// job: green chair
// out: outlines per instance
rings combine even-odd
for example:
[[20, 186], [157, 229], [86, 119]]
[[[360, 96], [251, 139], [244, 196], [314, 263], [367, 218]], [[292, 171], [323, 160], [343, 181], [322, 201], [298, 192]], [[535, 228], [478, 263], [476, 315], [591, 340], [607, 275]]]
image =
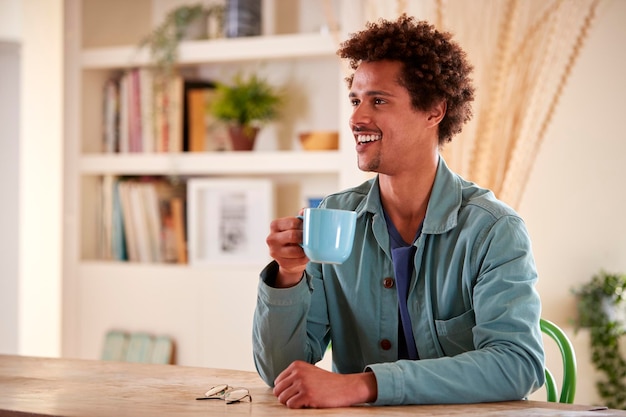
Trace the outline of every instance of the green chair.
[[105, 342], [101, 358], [102, 360], [162, 364], [173, 364], [175, 359], [174, 357], [175, 349], [174, 341], [168, 336], [163, 335], [155, 337], [145, 332], [128, 333], [120, 330], [109, 330], [106, 335]]
[[170, 337], [162, 335], [155, 338], [154, 340], [154, 344], [151, 356], [151, 363], [160, 364], [173, 364], [174, 345], [173, 341]]
[[126, 362], [145, 363], [150, 363], [151, 361], [154, 342], [153, 336], [147, 333], [141, 332], [136, 332], [131, 334], [130, 335], [125, 360]]
[[101, 356], [101, 360], [112, 361], [125, 361], [128, 347], [128, 336], [125, 332], [117, 330], [109, 330], [106, 335], [103, 350]]
[[[540, 327], [542, 332], [550, 337], [555, 341], [559, 348], [562, 356], [563, 364], [563, 375], [562, 386], [558, 402], [572, 404], [574, 400], [576, 388], [577, 370], [575, 352], [572, 344], [563, 330], [549, 320], [544, 319], [540, 319]], [[547, 398], [548, 402], [557, 402], [558, 390], [554, 377], [550, 371], [546, 368], [545, 370]]]

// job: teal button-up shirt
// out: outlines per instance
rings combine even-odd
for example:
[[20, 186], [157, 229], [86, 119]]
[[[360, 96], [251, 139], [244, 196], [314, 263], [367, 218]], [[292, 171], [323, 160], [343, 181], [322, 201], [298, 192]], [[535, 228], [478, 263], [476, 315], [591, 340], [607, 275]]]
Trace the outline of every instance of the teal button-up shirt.
[[509, 207], [494, 198], [493, 193], [463, 179], [450, 171], [441, 157], [421, 233], [415, 242], [416, 252], [407, 303], [420, 360], [398, 360], [398, 302], [388, 233], [381, 205], [377, 177], [359, 186], [325, 197], [322, 207], [356, 210], [358, 218], [353, 250], [349, 259], [339, 266], [308, 263], [304, 279], [296, 286], [285, 289], [274, 288], [267, 284], [276, 273], [277, 263], [272, 263], [261, 273], [253, 329], [254, 360], [260, 376], [271, 386], [279, 373], [295, 360], [318, 363], [332, 340], [333, 370], [340, 373], [375, 372], [378, 390], [376, 404], [466, 403], [522, 399], [544, 384], [544, 354], [539, 324], [541, 305], [535, 286], [537, 275], [528, 234], [522, 219]]

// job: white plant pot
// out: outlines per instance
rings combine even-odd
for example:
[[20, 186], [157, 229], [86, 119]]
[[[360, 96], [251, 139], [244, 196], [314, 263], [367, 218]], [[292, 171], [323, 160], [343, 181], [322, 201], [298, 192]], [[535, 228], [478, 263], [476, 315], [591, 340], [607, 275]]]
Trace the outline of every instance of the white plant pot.
[[611, 299], [605, 298], [602, 302], [602, 308], [610, 321], [618, 322], [622, 331], [626, 331], [626, 303], [622, 303], [618, 305], [614, 304]]

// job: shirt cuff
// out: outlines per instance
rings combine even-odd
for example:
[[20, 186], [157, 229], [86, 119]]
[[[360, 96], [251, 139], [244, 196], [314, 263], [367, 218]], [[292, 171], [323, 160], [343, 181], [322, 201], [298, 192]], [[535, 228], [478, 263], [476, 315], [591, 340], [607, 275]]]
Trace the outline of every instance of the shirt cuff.
[[265, 303], [271, 305], [287, 306], [301, 303], [310, 300], [312, 289], [309, 284], [308, 274], [304, 274], [305, 278], [301, 279], [299, 283], [292, 287], [284, 288], [274, 288], [271, 284], [275, 283], [276, 277], [278, 270], [278, 265], [276, 261], [271, 261], [262, 271], [260, 275], [258, 294], [259, 299]]
[[402, 383], [403, 379], [402, 374], [402, 370], [394, 363], [381, 363], [369, 365], [365, 368], [365, 372], [369, 371], [373, 372], [376, 378], [377, 388], [377, 399], [371, 404], [378, 405], [385, 405], [400, 404], [402, 397]]

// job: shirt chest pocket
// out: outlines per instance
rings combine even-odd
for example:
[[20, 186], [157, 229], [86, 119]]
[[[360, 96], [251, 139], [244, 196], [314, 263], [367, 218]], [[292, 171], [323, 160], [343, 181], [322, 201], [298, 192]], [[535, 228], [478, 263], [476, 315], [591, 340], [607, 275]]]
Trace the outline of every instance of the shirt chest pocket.
[[475, 321], [474, 310], [472, 309], [462, 314], [449, 320], [435, 320], [436, 329], [439, 342], [443, 351], [446, 356], [452, 356], [475, 349], [473, 342], [473, 335], [472, 330], [475, 325]]

